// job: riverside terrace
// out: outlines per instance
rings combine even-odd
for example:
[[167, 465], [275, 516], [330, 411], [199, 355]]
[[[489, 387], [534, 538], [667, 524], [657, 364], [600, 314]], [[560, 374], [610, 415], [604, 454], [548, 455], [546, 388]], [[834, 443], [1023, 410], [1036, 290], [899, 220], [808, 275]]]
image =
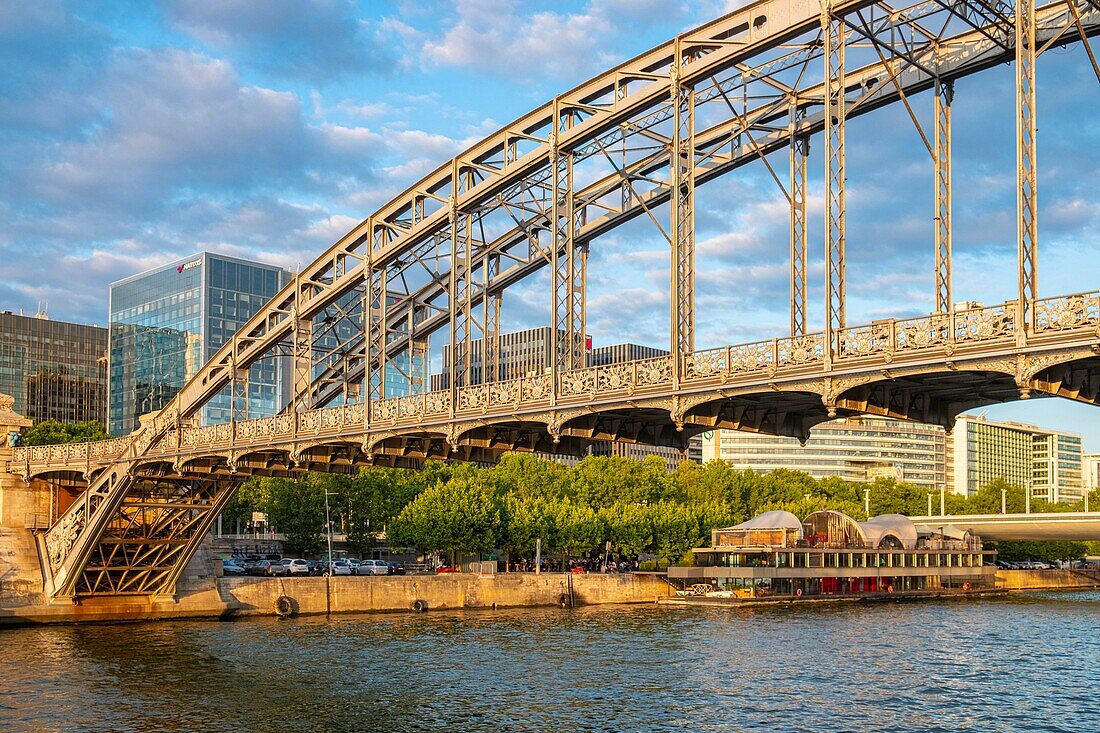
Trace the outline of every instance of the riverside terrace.
[[724, 598], [835, 596], [948, 590], [993, 589], [996, 569], [992, 565], [994, 551], [983, 551], [980, 537], [952, 526], [918, 529], [908, 517], [897, 514], [876, 516], [863, 523], [837, 511], [816, 511], [802, 521], [787, 511], [769, 511], [737, 526], [713, 530], [711, 547], [695, 549], [696, 566], [668, 568], [668, 580], [682, 590], [680, 594]]

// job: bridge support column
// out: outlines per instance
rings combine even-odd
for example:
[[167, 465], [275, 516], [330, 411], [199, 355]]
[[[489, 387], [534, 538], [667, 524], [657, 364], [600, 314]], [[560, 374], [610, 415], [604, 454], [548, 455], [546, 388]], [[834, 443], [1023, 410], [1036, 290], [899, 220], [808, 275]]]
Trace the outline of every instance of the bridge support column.
[[801, 136], [796, 133], [801, 117], [796, 105], [792, 105], [791, 113], [790, 150], [790, 266], [791, 336], [797, 338], [806, 334], [807, 294], [807, 223], [806, 218], [807, 166], [810, 142], [808, 136]]
[[695, 150], [695, 92], [693, 87], [680, 81], [684, 59], [680, 39], [677, 39], [675, 60], [672, 69], [671, 99], [674, 109], [674, 124], [670, 166], [671, 200], [671, 261], [670, 316], [671, 336], [670, 350], [673, 360], [673, 385], [678, 386], [685, 359], [694, 351], [694, 296], [695, 274], [694, 260], [695, 238], [694, 226]]
[[450, 351], [447, 365], [452, 396], [452, 412], [456, 401], [456, 389], [470, 383], [471, 354], [470, 291], [471, 284], [470, 261], [470, 214], [457, 209], [457, 200], [460, 193], [460, 184], [464, 182], [469, 187], [468, 173], [463, 172], [455, 158], [452, 171], [452, 188], [450, 206], [451, 256], [449, 299], [450, 313]]
[[584, 368], [587, 364], [586, 353], [586, 291], [587, 247], [575, 241], [576, 226], [573, 202], [574, 183], [573, 174], [573, 152], [560, 147], [557, 142], [560, 129], [571, 127], [572, 113], [563, 118], [558, 102], [555, 100], [554, 128], [551, 132], [551, 152], [550, 161], [552, 180], [551, 243], [552, 311], [553, 325], [551, 336], [552, 369], [555, 395], [557, 390], [557, 374], [561, 371]]
[[953, 82], [943, 82], [937, 79], [935, 85], [935, 170], [936, 188], [935, 195], [936, 225], [935, 229], [936, 305], [938, 313], [953, 313], [952, 276], [952, 215], [951, 140], [951, 106], [953, 99]]
[[296, 411], [308, 411], [311, 407], [311, 393], [313, 370], [313, 348], [312, 319], [303, 318], [301, 314], [302, 288], [300, 280], [296, 276], [295, 291], [293, 346], [293, 392]]
[[821, 23], [824, 42], [825, 78], [825, 132], [824, 136], [826, 169], [824, 185], [825, 205], [825, 237], [826, 257], [825, 280], [826, 303], [825, 338], [825, 368], [830, 369], [835, 340], [840, 330], [845, 327], [845, 289], [846, 209], [845, 196], [846, 174], [845, 133], [845, 50], [846, 32], [842, 21], [832, 17], [830, 0], [824, 0]]
[[1036, 139], [1037, 135], [1035, 70], [1036, 50], [1036, 25], [1034, 0], [1017, 0], [1015, 20], [1017, 159], [1018, 293], [1016, 330], [1018, 342], [1024, 342], [1031, 329], [1032, 305], [1037, 297], [1037, 206]]
[[368, 404], [365, 411], [369, 417], [371, 407], [370, 403], [385, 398], [386, 368], [386, 358], [387, 278], [385, 266], [380, 267], [368, 266], [365, 287], [364, 319], [365, 337], [365, 392]]

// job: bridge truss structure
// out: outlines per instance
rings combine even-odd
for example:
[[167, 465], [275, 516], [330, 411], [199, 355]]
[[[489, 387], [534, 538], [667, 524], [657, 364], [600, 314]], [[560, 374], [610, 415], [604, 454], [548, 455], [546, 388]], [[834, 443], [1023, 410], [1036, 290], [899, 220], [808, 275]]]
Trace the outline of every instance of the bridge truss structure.
[[[882, 415], [952, 426], [954, 415], [977, 406], [1043, 394], [1096, 403], [1100, 393], [1100, 292], [1041, 298], [1037, 287], [1036, 58], [1052, 47], [1081, 42], [1100, 79], [1088, 38], [1100, 31], [1100, 0], [1066, 0], [1039, 5], [1030, 0], [938, 0], [897, 6], [870, 0], [763, 0], [687, 32], [570, 90], [470, 147], [380, 208], [305, 268], [231, 339], [172, 400], [130, 436], [100, 443], [16, 449], [15, 467], [28, 479], [66, 480], [86, 486], [78, 500], [37, 536], [46, 592], [57, 601], [121, 594], [173, 595], [181, 571], [238, 485], [250, 475], [291, 475], [304, 470], [353, 471], [370, 464], [414, 467], [429, 458], [493, 461], [504, 451], [580, 452], [593, 440], [622, 440], [684, 448], [690, 436], [715, 427], [805, 437], [812, 425], [841, 415]], [[846, 123], [890, 104], [906, 108], [929, 155], [934, 191], [935, 312], [919, 318], [850, 325], [846, 318]], [[695, 343], [695, 188], [761, 160], [789, 202], [790, 332], [766, 341], [698, 350]], [[952, 289], [951, 123], [955, 80], [1007, 63], [1016, 68], [1018, 296], [1006, 304], [955, 310]], [[585, 362], [587, 254], [596, 238], [639, 216], [654, 221], [669, 245], [670, 355], [594, 368]], [[499, 327], [503, 292], [544, 268], [549, 269], [552, 366], [546, 373], [500, 381]], [[825, 329], [808, 331], [808, 149], [812, 139], [824, 150]], [[293, 399], [278, 416], [248, 420], [248, 370], [268, 358], [292, 363]], [[419, 373], [431, 335], [446, 336], [446, 388], [430, 392]], [[216, 397], [232, 402], [235, 419], [225, 425], [198, 426], [201, 408]], [[915, 106], [932, 97], [932, 129], [922, 128]], [[413, 387], [412, 394], [387, 394], [395, 374]], [[666, 221], [654, 212], [667, 204]]]

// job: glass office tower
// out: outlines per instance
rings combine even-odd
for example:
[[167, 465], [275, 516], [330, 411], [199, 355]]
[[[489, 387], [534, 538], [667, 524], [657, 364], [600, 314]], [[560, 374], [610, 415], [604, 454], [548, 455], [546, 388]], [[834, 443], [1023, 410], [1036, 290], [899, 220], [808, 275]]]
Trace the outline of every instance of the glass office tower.
[[[215, 352], [293, 276], [289, 272], [277, 267], [212, 253], [201, 253], [111, 284], [109, 302], [110, 319], [108, 429], [114, 435], [125, 435], [138, 428], [140, 416], [162, 408]], [[248, 381], [247, 415], [241, 417], [262, 417], [275, 414], [287, 399], [290, 378], [285, 358], [271, 357], [252, 366]], [[232, 405], [227, 391], [214, 398], [202, 411], [201, 424], [225, 423], [232, 418]]]
[[105, 360], [107, 348], [107, 329], [98, 326], [49, 320], [44, 314], [32, 317], [6, 312], [0, 313], [0, 392], [14, 397], [14, 410], [36, 422], [53, 419], [66, 423], [92, 421], [105, 422], [106, 404], [106, 389]]

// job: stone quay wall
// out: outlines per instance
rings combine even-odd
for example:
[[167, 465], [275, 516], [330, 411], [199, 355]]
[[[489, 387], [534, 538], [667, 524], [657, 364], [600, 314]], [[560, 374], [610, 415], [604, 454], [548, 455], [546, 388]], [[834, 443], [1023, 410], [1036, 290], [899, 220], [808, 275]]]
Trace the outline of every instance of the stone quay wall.
[[216, 583], [221, 597], [233, 610], [234, 615], [272, 615], [279, 597], [289, 598], [297, 614], [395, 612], [412, 611], [418, 600], [427, 611], [444, 610], [550, 606], [568, 602], [571, 586], [573, 603], [578, 606], [614, 603], [651, 603], [672, 592], [662, 576], [647, 574], [614, 574], [510, 573], [485, 577], [471, 572], [434, 575], [344, 577], [260, 578], [245, 577], [219, 578]]

